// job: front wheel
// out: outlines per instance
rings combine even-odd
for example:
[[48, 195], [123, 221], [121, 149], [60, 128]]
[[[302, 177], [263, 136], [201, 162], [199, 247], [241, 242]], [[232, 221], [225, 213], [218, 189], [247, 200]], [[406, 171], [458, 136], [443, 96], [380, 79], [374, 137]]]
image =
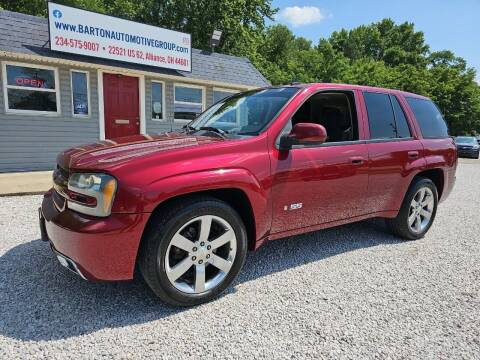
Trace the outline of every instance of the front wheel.
[[416, 178], [412, 184], [406, 194], [400, 210], [396, 218], [390, 219], [386, 219], [387, 226], [393, 234], [408, 240], [414, 240], [422, 238], [426, 234], [433, 222], [436, 214], [438, 203], [438, 194], [436, 186], [430, 179], [424, 178]]
[[245, 228], [240, 217], [236, 211], [226, 203], [213, 198], [195, 198], [176, 203], [156, 215], [152, 219], [144, 237], [140, 254], [139, 263], [140, 270], [146, 282], [155, 293], [164, 301], [174, 306], [189, 306], [207, 302], [220, 294], [235, 278], [243, 265], [246, 256], [247, 240]]

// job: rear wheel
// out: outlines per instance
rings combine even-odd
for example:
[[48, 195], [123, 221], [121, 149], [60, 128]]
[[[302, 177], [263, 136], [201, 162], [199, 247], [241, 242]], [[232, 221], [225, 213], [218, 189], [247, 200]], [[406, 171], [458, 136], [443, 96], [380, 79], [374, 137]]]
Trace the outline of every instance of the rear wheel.
[[411, 185], [405, 197], [400, 210], [396, 218], [390, 219], [386, 219], [387, 226], [393, 234], [408, 240], [413, 240], [422, 238], [430, 228], [434, 220], [438, 204], [438, 193], [435, 185], [430, 179], [418, 177]]
[[214, 198], [198, 198], [182, 201], [155, 215], [151, 222], [143, 240], [139, 261], [140, 269], [145, 281], [162, 300], [170, 304], [178, 306], [186, 306], [199, 304], [210, 300], [219, 295], [235, 278], [243, 265], [246, 255], [247, 241], [245, 228], [237, 212], [227, 204]]

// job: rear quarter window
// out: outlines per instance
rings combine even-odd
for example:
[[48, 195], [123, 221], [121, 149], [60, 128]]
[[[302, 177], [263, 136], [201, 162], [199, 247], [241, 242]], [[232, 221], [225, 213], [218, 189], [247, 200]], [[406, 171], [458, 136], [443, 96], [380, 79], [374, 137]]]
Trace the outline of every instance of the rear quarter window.
[[392, 105], [394, 110], [396, 123], [397, 137], [402, 138], [407, 138], [411, 137], [411, 134], [410, 129], [408, 125], [407, 119], [403, 110], [401, 106], [398, 101], [396, 96], [391, 96]]
[[406, 99], [415, 116], [424, 138], [440, 138], [449, 137], [448, 128], [444, 119], [438, 108], [431, 100], [408, 97]]

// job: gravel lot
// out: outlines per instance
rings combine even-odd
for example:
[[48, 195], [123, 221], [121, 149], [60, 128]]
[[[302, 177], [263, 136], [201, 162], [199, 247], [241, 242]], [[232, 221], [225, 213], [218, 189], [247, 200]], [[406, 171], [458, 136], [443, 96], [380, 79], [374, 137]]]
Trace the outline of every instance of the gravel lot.
[[458, 170], [456, 187], [449, 199], [440, 206], [436, 222], [425, 239], [415, 242], [402, 242], [386, 233], [381, 220], [368, 221], [269, 243], [258, 252], [249, 254], [246, 265], [235, 285], [227, 294], [216, 301], [191, 309], [172, 309], [159, 302], [140, 280], [127, 283], [87, 283], [62, 268], [53, 257], [47, 245], [39, 240], [36, 210], [41, 200], [40, 196], [6, 197], [0, 199], [0, 358], [138, 358], [147, 356], [180, 359], [207, 357], [237, 359], [241, 357], [276, 358], [422, 358], [427, 359], [480, 358], [480, 161], [462, 161]]

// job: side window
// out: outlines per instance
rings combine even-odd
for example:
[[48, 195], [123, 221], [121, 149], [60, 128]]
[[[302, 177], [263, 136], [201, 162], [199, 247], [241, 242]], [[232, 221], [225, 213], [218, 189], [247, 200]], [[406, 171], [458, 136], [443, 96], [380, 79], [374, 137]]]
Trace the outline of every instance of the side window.
[[363, 94], [367, 108], [370, 133], [370, 139], [383, 139], [396, 138], [397, 136], [396, 132], [395, 119], [389, 95], [385, 94], [364, 92]]
[[5, 91], [5, 104], [7, 112], [20, 113], [35, 114], [35, 112], [45, 114], [45, 113], [60, 114], [58, 73], [55, 68], [45, 67], [39, 67], [34, 65], [22, 64], [11, 64], [3, 63], [3, 84]]
[[353, 93], [348, 91], [334, 91], [330, 92], [323, 92], [313, 95], [306, 101], [300, 107], [293, 116], [284, 131], [290, 131], [295, 124], [300, 123], [314, 123], [324, 126], [327, 132], [327, 143], [335, 143], [349, 141], [355, 141], [359, 139], [358, 132], [358, 123], [355, 106], [355, 101]]
[[423, 138], [440, 138], [449, 136], [447, 126], [437, 106], [430, 100], [417, 98], [407, 97], [407, 101], [413, 112], [422, 132]]
[[199, 114], [203, 112], [204, 108], [204, 103], [203, 99], [204, 95], [204, 88], [202, 87], [190, 85], [180, 85], [174, 84], [174, 120], [178, 120], [187, 122], [196, 118]]
[[163, 120], [165, 115], [163, 109], [164, 108], [163, 103], [163, 96], [164, 98], [163, 89], [163, 84], [162, 82], [158, 82], [152, 81], [151, 86], [151, 99], [152, 119], [155, 120]]
[[88, 82], [89, 78], [88, 72], [72, 70], [71, 72], [72, 102], [72, 112], [73, 116], [83, 116], [85, 117], [90, 115], [89, 104], [89, 86]]
[[396, 96], [391, 96], [392, 105], [394, 110], [396, 124], [397, 136], [399, 138], [407, 138], [411, 137], [411, 134], [405, 114]]

